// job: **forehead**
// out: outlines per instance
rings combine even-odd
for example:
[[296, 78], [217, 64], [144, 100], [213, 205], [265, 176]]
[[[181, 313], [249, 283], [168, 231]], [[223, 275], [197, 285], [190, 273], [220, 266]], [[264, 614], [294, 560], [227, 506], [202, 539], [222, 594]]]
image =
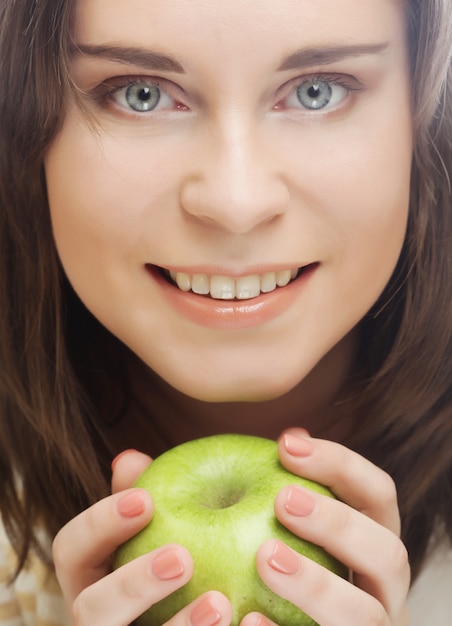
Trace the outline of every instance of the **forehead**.
[[142, 46], [157, 46], [162, 50], [179, 50], [185, 57], [199, 52], [205, 55], [224, 54], [234, 52], [233, 58], [255, 58], [302, 46], [329, 44], [337, 41], [351, 45], [364, 41], [389, 39], [402, 36], [404, 29], [404, 0], [226, 0], [130, 0], [78, 0], [76, 7], [74, 32], [76, 43], [111, 42], [131, 43]]

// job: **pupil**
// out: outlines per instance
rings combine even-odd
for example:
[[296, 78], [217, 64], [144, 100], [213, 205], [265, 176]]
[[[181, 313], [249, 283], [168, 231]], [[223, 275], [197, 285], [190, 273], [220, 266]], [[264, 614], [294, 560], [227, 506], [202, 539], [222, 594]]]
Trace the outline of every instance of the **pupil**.
[[309, 97], [313, 98], [311, 99], [316, 99], [318, 98], [320, 93], [320, 89], [319, 85], [313, 85], [309, 88], [308, 93]]
[[141, 88], [138, 94], [139, 99], [144, 102], [146, 102], [150, 100], [151, 96], [150, 89], [145, 87]]
[[144, 112], [153, 110], [156, 107], [160, 100], [160, 90], [154, 85], [149, 86], [145, 84], [140, 84], [138, 85], [133, 85], [128, 88], [126, 94], [126, 99], [129, 106], [134, 110], [140, 112]]

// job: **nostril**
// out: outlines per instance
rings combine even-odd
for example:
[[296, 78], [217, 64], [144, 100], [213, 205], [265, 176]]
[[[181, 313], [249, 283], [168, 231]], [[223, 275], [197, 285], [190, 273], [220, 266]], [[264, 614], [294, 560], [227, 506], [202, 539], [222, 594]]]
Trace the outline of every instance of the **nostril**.
[[204, 176], [193, 177], [184, 184], [180, 196], [181, 209], [204, 226], [231, 233], [243, 235], [269, 225], [285, 214], [290, 204], [290, 194], [285, 184], [277, 178], [261, 172], [256, 166], [242, 163], [240, 167], [235, 163], [227, 167], [220, 164], [213, 159], [213, 163], [208, 165]]

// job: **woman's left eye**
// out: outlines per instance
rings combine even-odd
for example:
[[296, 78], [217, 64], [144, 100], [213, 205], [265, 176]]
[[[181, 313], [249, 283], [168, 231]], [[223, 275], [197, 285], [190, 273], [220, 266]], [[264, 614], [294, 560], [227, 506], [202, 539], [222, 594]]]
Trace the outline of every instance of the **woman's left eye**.
[[159, 84], [143, 80], [137, 80], [126, 85], [119, 85], [109, 90], [107, 95], [109, 100], [121, 108], [134, 113], [148, 113], [156, 111], [179, 108], [177, 101], [166, 92]]
[[297, 84], [285, 98], [278, 104], [276, 108], [293, 109], [303, 109], [309, 111], [319, 111], [333, 109], [344, 101], [351, 91], [356, 91], [356, 89], [342, 84], [336, 80], [332, 80], [328, 78], [311, 78]]

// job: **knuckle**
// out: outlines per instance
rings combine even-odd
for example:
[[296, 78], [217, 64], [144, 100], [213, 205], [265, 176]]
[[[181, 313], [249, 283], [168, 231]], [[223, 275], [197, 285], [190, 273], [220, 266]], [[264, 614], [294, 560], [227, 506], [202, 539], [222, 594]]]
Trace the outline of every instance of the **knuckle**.
[[64, 540], [64, 534], [61, 530], [55, 537], [52, 546], [52, 558], [54, 563], [57, 570], [60, 569], [63, 564], [67, 562], [67, 558], [66, 543]]
[[358, 474], [360, 470], [356, 454], [351, 452], [345, 445], [338, 445], [335, 452], [336, 457], [334, 461], [334, 467], [335, 479], [340, 483], [349, 483]]
[[311, 573], [308, 584], [308, 595], [313, 601], [318, 603], [323, 601], [328, 592], [329, 584], [330, 580], [330, 576], [328, 571], [322, 567], [316, 566]]
[[88, 604], [86, 600], [86, 594], [83, 590], [78, 597], [74, 601], [72, 605], [71, 612], [72, 622], [73, 626], [85, 626], [90, 624]]
[[336, 450], [335, 453], [337, 457], [334, 464], [336, 469], [342, 477], [345, 477], [349, 471], [353, 471], [352, 465], [353, 459], [349, 449], [345, 446], [340, 444], [336, 446]]
[[368, 607], [367, 611], [367, 615], [363, 623], [367, 626], [387, 626], [388, 622], [388, 617], [383, 605], [374, 598], [371, 598]]
[[335, 502], [332, 506], [328, 501], [330, 511], [329, 512], [329, 524], [328, 524], [330, 536], [342, 537], [346, 536], [351, 530], [352, 525], [351, 520], [352, 511], [347, 505], [341, 505], [337, 506]]
[[379, 480], [376, 486], [376, 492], [378, 495], [379, 502], [384, 506], [393, 506], [397, 504], [397, 491], [395, 482], [391, 476], [385, 472], [381, 472]]
[[115, 575], [117, 587], [118, 596], [123, 598], [126, 600], [132, 600], [134, 601], [142, 599], [143, 595], [143, 586], [141, 583], [143, 576], [134, 576], [130, 575], [129, 568], [123, 567], [117, 570]]
[[100, 534], [99, 529], [99, 515], [94, 507], [89, 507], [84, 513], [84, 523], [86, 527], [84, 531], [86, 534], [91, 536], [96, 537]]
[[80, 526], [79, 534], [89, 539], [89, 544], [93, 544], [103, 545], [106, 540], [114, 528], [114, 515], [110, 499], [101, 501], [85, 510], [80, 518]]
[[390, 566], [394, 574], [398, 578], [406, 578], [408, 584], [410, 575], [409, 558], [407, 549], [403, 542], [394, 536], [394, 539], [389, 547], [389, 558]]

